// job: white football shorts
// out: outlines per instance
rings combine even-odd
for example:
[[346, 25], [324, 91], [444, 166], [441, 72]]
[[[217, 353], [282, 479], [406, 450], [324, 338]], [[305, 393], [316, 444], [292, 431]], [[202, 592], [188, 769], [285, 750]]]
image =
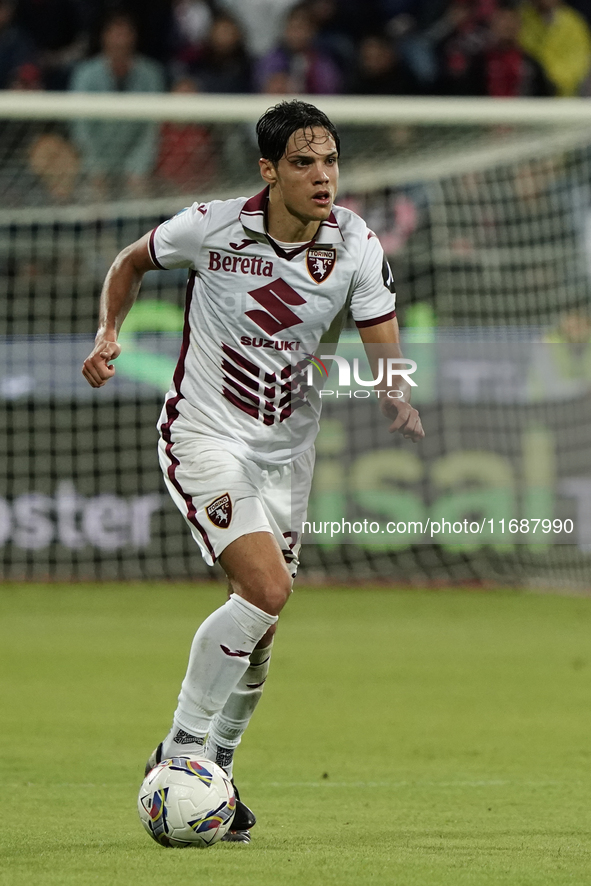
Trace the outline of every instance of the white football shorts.
[[260, 465], [251, 460], [224, 449], [222, 441], [192, 433], [168, 444], [161, 438], [159, 442], [159, 460], [170, 495], [183, 515], [206, 563], [211, 566], [230, 543], [241, 536], [254, 532], [265, 531], [275, 535], [293, 578], [297, 570], [302, 524], [305, 520], [314, 464], [314, 446], [287, 465]]

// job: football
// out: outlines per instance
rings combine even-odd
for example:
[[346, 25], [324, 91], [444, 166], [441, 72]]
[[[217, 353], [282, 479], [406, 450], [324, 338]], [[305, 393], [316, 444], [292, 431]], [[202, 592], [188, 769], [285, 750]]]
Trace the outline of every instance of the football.
[[153, 839], [161, 845], [167, 847], [191, 847], [206, 848], [218, 842], [230, 828], [235, 813], [236, 803], [232, 782], [218, 765], [202, 757], [185, 755], [164, 760], [148, 773], [141, 786], [138, 799], [138, 812], [143, 825]]

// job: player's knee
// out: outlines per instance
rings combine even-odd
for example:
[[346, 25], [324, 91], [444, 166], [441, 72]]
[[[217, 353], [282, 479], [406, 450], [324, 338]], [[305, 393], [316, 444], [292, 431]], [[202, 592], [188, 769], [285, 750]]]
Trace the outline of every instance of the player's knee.
[[291, 578], [286, 570], [284, 574], [276, 575], [258, 575], [250, 580], [244, 579], [239, 582], [232, 581], [231, 586], [234, 591], [264, 611], [272, 615], [278, 615], [291, 595]]
[[291, 581], [287, 578], [282, 577], [281, 579], [275, 578], [262, 585], [258, 592], [259, 603], [254, 603], [260, 608], [272, 615], [278, 615], [281, 611], [289, 598], [291, 591]]
[[278, 615], [286, 604], [291, 594], [291, 581], [287, 578], [280, 582], [275, 581], [266, 588], [264, 594], [264, 604], [261, 608], [273, 615]]

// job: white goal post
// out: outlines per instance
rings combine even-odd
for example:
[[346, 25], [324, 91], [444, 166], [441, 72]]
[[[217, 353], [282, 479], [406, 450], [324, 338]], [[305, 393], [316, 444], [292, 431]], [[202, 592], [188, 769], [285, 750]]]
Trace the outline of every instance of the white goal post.
[[[391, 124], [438, 125], [442, 126], [500, 124], [582, 125], [591, 123], [591, 98], [557, 99], [553, 98], [513, 99], [356, 96], [285, 96], [286, 99], [296, 98], [316, 104], [337, 124], [359, 125], [363, 124], [386, 125]], [[127, 120], [186, 121], [209, 123], [254, 121], [271, 105], [283, 97], [264, 95], [203, 95], [84, 93], [6, 91], [0, 92], [0, 119], [32, 119], [47, 118], [65, 120], [92, 118]]]
[[[552, 323], [560, 312], [589, 298], [591, 223], [591, 99], [493, 99], [402, 97], [302, 96], [324, 110], [342, 132], [340, 200], [360, 212], [379, 235], [411, 302], [431, 303], [440, 325], [536, 325]], [[259, 186], [254, 122], [281, 97], [264, 95], [109, 94], [0, 91], [0, 252], [11, 225], [21, 226], [14, 248], [28, 248], [31, 225], [88, 225], [116, 218], [121, 236], [133, 236], [158, 218], [173, 214], [189, 202], [253, 193]], [[77, 134], [85, 123], [115, 135], [124, 128], [152, 141], [153, 157], [140, 192], [117, 182], [102, 194], [93, 184], [93, 164], [100, 165], [111, 148], [108, 138], [102, 149], [87, 153]], [[176, 133], [182, 139], [192, 127], [209, 140], [207, 159], [183, 181], [169, 178], [176, 157], [168, 158], [168, 181], [160, 172], [167, 163], [166, 150], [177, 150]], [[120, 146], [111, 170], [126, 157]], [[46, 236], [38, 230], [34, 236], [39, 243]]]

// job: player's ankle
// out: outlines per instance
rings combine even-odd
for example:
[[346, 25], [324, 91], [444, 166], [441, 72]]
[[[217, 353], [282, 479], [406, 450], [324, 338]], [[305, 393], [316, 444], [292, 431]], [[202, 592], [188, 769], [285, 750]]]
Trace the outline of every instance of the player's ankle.
[[191, 754], [204, 755], [206, 735], [194, 734], [183, 729], [174, 723], [169, 733], [163, 741], [162, 746], [162, 757], [165, 758], [186, 754]]
[[227, 747], [215, 739], [210, 735], [207, 740], [205, 751], [205, 755], [207, 759], [212, 761], [225, 770], [229, 778], [232, 778], [233, 772], [233, 760], [236, 747]]

